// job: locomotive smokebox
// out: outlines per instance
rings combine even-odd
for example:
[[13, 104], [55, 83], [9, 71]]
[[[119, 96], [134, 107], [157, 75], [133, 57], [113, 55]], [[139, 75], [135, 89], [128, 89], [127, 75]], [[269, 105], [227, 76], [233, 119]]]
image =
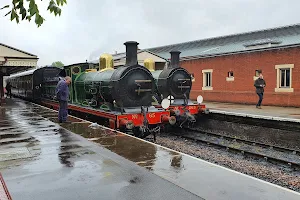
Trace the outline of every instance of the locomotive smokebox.
[[126, 47], [126, 66], [131, 66], [136, 65], [138, 64], [137, 55], [138, 43], [134, 41], [127, 41], [129, 42], [125, 42], [124, 44]]
[[171, 56], [171, 62], [169, 68], [178, 68], [180, 67], [179, 63], [180, 53], [182, 52], [178, 51], [172, 51], [170, 52]]

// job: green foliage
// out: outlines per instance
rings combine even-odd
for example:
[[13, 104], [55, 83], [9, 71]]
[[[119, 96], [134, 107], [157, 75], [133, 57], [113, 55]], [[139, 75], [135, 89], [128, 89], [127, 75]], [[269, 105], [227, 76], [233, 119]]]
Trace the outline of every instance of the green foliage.
[[[12, 0], [12, 5], [6, 5], [1, 8], [0, 9], [1, 10], [5, 9], [9, 9], [11, 6], [11, 10], [4, 15], [7, 16], [10, 14], [10, 19], [11, 21], [16, 20], [17, 24], [18, 23], [22, 20], [27, 20], [30, 22], [33, 16], [35, 16], [35, 22], [39, 28], [42, 25], [45, 20], [39, 13], [39, 10], [35, 0]], [[47, 9], [48, 10], [56, 16], [59, 15], [60, 17], [61, 13], [61, 9], [59, 7], [65, 5], [63, 4], [67, 4], [67, 0], [50, 0], [49, 5]], [[27, 6], [24, 7], [24, 1], [25, 1], [29, 2], [28, 9], [24, 8]]]
[[60, 61], [55, 61], [57, 62], [53, 62], [51, 66], [58, 67], [59, 68], [63, 68], [64, 66], [64, 64]]

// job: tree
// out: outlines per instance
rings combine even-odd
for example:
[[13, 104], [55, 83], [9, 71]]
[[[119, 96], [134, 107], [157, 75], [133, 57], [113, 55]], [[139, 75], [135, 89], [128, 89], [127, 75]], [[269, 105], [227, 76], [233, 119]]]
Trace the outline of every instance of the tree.
[[64, 66], [64, 64], [60, 61], [55, 61], [57, 62], [53, 62], [52, 65], [52, 66], [60, 68], [63, 68]]
[[[46, 20], [40, 15], [38, 7], [36, 3], [36, 0], [26, 0], [28, 2], [24, 2], [25, 0], [12, 0], [12, 5], [7, 5], [3, 6], [0, 10], [7, 9], [11, 8], [11, 10], [4, 15], [6, 16], [10, 15], [10, 20], [12, 21], [15, 19], [18, 24], [21, 20], [27, 20], [30, 22], [33, 16], [35, 15], [35, 22], [39, 28], [42, 24]], [[61, 13], [61, 9], [59, 7], [65, 5], [63, 4], [67, 4], [67, 0], [50, 0], [49, 5], [47, 9], [48, 10], [56, 16], [59, 15], [60, 17]], [[29, 5], [25, 6], [24, 7], [24, 3], [28, 4], [29, 1]]]

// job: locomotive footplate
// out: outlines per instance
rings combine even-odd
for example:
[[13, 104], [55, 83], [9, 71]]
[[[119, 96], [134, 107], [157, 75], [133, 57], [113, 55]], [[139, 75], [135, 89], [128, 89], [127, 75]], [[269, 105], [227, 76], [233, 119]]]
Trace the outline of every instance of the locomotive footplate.
[[[109, 120], [109, 127], [113, 129], [118, 129], [125, 128], [128, 130], [132, 130], [139, 127], [141, 134], [137, 134], [143, 136], [149, 135], [155, 132], [159, 132], [160, 125], [164, 124], [168, 124], [173, 125], [176, 123], [176, 119], [174, 116], [170, 116], [170, 111], [164, 111], [166, 110], [156, 108], [152, 106], [143, 111], [141, 108], [127, 108], [123, 110], [126, 112], [118, 112], [114, 111], [112, 112], [108, 112], [98, 109], [91, 108], [89, 107], [85, 107], [73, 104], [69, 104], [67, 108], [71, 111], [76, 111], [82, 113], [88, 114], [99, 117]], [[57, 102], [44, 100], [41, 104], [45, 106], [57, 110], [59, 106]]]
[[[123, 119], [130, 121], [135, 125], [133, 126], [139, 126], [143, 125], [144, 118], [143, 113], [126, 113], [128, 114], [118, 115], [117, 118], [117, 127], [121, 126], [120, 125], [120, 121]], [[170, 115], [169, 111], [165, 111], [161, 112], [161, 111], [159, 112], [150, 112], [146, 113], [146, 117], [148, 121], [148, 124], [153, 125], [163, 123], [163, 120], [165, 116], [170, 116]]]
[[[194, 104], [196, 105], [189, 105], [185, 106], [181, 105], [169, 105], [171, 106], [167, 109], [165, 109], [169, 111], [173, 110], [174, 111], [179, 110], [180, 112], [180, 114], [182, 114], [186, 111], [184, 110], [189, 110], [190, 114], [197, 115], [195, 114], [201, 113], [205, 111], [206, 107], [205, 105], [200, 105]], [[161, 106], [159, 105], [155, 106], [158, 108], [161, 108]]]

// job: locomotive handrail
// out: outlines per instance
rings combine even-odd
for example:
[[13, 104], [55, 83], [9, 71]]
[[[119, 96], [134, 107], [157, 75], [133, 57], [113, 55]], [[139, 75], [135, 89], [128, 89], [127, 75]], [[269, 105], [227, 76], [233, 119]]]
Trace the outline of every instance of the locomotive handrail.
[[178, 79], [178, 81], [190, 81], [190, 79]]
[[135, 92], [145, 92], [152, 91], [152, 89], [135, 89]]
[[[114, 81], [119, 81], [124, 78], [127, 74], [133, 70], [136, 70], [136, 68], [132, 69], [131, 69], [121, 76], [120, 78], [116, 80], [111, 80]], [[152, 74], [150, 73], [148, 74], [152, 76]], [[144, 68], [143, 68], [141, 69], [146, 69]], [[141, 68], [140, 66], [139, 68]], [[151, 81], [152, 83], [152, 80]]]
[[178, 88], [190, 88], [190, 86], [178, 86]]
[[135, 82], [144, 82], [142, 83], [147, 82], [153, 82], [150, 80], [135, 80]]

